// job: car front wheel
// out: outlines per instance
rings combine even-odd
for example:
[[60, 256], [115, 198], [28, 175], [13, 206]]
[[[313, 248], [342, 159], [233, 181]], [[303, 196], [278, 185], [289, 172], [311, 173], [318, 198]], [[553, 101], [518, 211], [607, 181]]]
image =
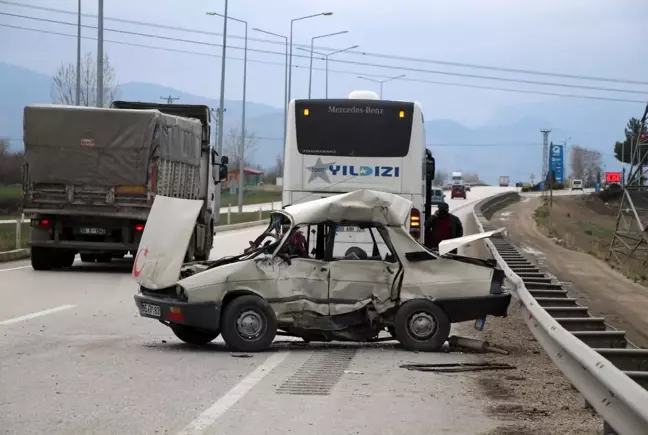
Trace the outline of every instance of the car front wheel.
[[254, 295], [243, 295], [234, 299], [225, 307], [221, 323], [222, 336], [227, 345], [234, 350], [242, 352], [256, 352], [266, 350], [275, 338], [277, 330], [277, 320], [273, 310], [266, 300]]
[[220, 333], [219, 331], [207, 331], [183, 325], [172, 325], [171, 328], [176, 337], [188, 344], [201, 345], [207, 344], [217, 338]]
[[394, 330], [396, 337], [406, 349], [416, 351], [431, 352], [440, 350], [447, 339], [450, 332], [451, 323], [445, 312], [437, 305], [430, 301], [422, 299], [415, 299], [405, 303], [397, 310], [394, 320]]

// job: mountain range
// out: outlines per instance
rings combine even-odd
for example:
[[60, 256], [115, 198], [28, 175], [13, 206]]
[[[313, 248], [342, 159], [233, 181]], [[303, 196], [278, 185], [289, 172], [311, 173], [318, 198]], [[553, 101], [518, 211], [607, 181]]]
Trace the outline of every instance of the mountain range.
[[[604, 155], [604, 163], [609, 170], [616, 170], [620, 166], [611, 155], [615, 141], [621, 139], [626, 121], [632, 116], [639, 117], [642, 106], [638, 105], [591, 100], [557, 99], [537, 103], [511, 106], [493, 113], [488, 124], [475, 128], [469, 128], [456, 121], [445, 119], [428, 120], [425, 124], [428, 145], [437, 161], [437, 167], [446, 171], [477, 172], [485, 182], [495, 183], [499, 175], [508, 175], [513, 180], [528, 180], [531, 173], [538, 179], [542, 164], [541, 129], [552, 129], [551, 138], [561, 141], [570, 138], [569, 142], [599, 151]], [[0, 137], [8, 137], [13, 150], [22, 148], [22, 111], [26, 104], [51, 102], [50, 91], [53, 77], [17, 66], [0, 62]], [[248, 101], [246, 107], [246, 130], [258, 138], [251, 161], [264, 167], [271, 167], [283, 149], [283, 109]], [[120, 92], [119, 99], [137, 101], [161, 101], [160, 97], [171, 95], [188, 104], [205, 104], [216, 109], [220, 103], [215, 99], [189, 94], [167, 86], [142, 82], [130, 82], [119, 85]], [[242, 101], [225, 101], [224, 134], [232, 127], [240, 127]]]

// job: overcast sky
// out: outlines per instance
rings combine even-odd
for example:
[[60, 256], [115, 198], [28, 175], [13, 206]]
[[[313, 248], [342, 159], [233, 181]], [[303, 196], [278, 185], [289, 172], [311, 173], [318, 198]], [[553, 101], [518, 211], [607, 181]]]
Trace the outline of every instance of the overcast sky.
[[[229, 15], [249, 22], [249, 37], [282, 41], [251, 30], [256, 27], [288, 36], [291, 18], [330, 11], [335, 14], [296, 22], [294, 28], [295, 43], [308, 45], [312, 36], [346, 30], [350, 33], [318, 40], [315, 45], [336, 50], [355, 45], [365, 52], [511, 68], [648, 81], [648, 57], [645, 52], [648, 16], [648, 0], [445, 0], [230, 0]], [[378, 85], [358, 79], [357, 74], [404, 75], [412, 79], [565, 93], [611, 96], [637, 99], [633, 95], [505, 82], [434, 74], [414, 69], [569, 83], [590, 86], [621, 87], [648, 91], [648, 86], [575, 80], [518, 74], [349, 54], [331, 56], [330, 69], [352, 72], [348, 74], [331, 72], [329, 76], [329, 97], [344, 97], [353, 89], [378, 89]], [[217, 97], [219, 92], [220, 58], [107, 43], [105, 49], [114, 66], [119, 82], [141, 81], [161, 84], [199, 95]], [[482, 125], [507, 106], [550, 99], [554, 97], [396, 80], [384, 85], [384, 98], [421, 101], [427, 119], [451, 119], [470, 126]], [[205, 16], [206, 11], [224, 12], [224, 0], [105, 0], [104, 16], [220, 33], [223, 27], [223, 18]], [[63, 62], [75, 62], [76, 39], [0, 27], [0, 60], [50, 74]], [[113, 32], [110, 29], [220, 44], [222, 37], [111, 21], [105, 21], [105, 39], [195, 52], [220, 56], [220, 47]], [[248, 100], [279, 107], [283, 105], [283, 55], [250, 52], [247, 58], [276, 64], [248, 63]], [[77, 27], [1, 15], [0, 23], [74, 34]], [[226, 99], [241, 99], [242, 61], [227, 60]], [[0, 2], [0, 12], [71, 22], [76, 22], [76, 16], [6, 5]], [[13, 0], [24, 4], [76, 11], [77, 0]], [[306, 97], [308, 90], [308, 68], [296, 70], [293, 76], [293, 97]], [[313, 97], [324, 97], [324, 73], [316, 70], [313, 75]], [[284, 45], [250, 41], [249, 48], [283, 53]], [[388, 65], [411, 69], [404, 70], [336, 63], [332, 59]], [[231, 21], [227, 33], [237, 36], [244, 35], [244, 25]], [[83, 0], [84, 13], [97, 14], [97, 0]], [[83, 40], [83, 51], [96, 51], [96, 41]], [[230, 38], [228, 44], [243, 47], [243, 39]], [[241, 58], [242, 50], [229, 49], [228, 56]], [[82, 23], [96, 27], [96, 18], [86, 17]], [[96, 29], [83, 29], [84, 36], [96, 37]], [[308, 66], [308, 59], [295, 59], [295, 64]], [[316, 59], [314, 67], [323, 68], [324, 62]]]

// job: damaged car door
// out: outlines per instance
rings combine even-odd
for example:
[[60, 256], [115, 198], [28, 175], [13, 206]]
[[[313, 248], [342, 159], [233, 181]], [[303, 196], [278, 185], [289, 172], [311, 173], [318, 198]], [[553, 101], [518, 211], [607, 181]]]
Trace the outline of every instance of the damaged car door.
[[[322, 230], [324, 225], [316, 226], [312, 225], [294, 228], [290, 234], [299, 231], [306, 235], [307, 257], [289, 255], [289, 261], [284, 261], [280, 264], [277, 285], [277, 298], [271, 302], [278, 313], [297, 313], [312, 312], [325, 316], [329, 315], [328, 295], [329, 279], [329, 263], [323, 260], [324, 242], [322, 236], [318, 236], [318, 229]], [[278, 252], [290, 252], [287, 245], [290, 241], [290, 236]]]
[[[390, 299], [393, 284], [398, 275], [399, 266], [379, 232], [375, 228], [371, 227], [347, 224], [346, 230], [361, 233], [368, 238], [358, 245], [349, 246], [348, 242], [336, 232], [333, 236], [333, 240], [330, 244], [329, 307], [331, 315], [337, 315], [349, 313], [361, 309], [372, 302], [383, 302]], [[370, 247], [371, 252], [367, 253], [364, 249]]]

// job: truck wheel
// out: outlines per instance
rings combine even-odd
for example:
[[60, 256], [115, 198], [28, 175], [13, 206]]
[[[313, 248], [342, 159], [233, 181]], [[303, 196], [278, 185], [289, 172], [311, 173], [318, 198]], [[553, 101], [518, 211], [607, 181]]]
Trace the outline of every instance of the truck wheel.
[[213, 230], [213, 226], [210, 225], [209, 229], [206, 235], [206, 238], [204, 246], [204, 251], [200, 254], [195, 254], [195, 259], [198, 261], [205, 261], [209, 260], [210, 252], [213, 246], [213, 237], [214, 239]]
[[401, 342], [406, 349], [416, 351], [431, 352], [440, 350], [447, 339], [450, 332], [451, 323], [445, 312], [437, 305], [427, 300], [421, 299], [416, 299], [406, 302], [400, 306], [394, 318], [394, 326], [396, 338]]
[[194, 261], [195, 257], [195, 250], [196, 252], [195, 245], [195, 235], [192, 235], [192, 237], [189, 243], [184, 259], [184, 263], [186, 263]]
[[80, 254], [80, 255], [82, 262], [86, 262], [93, 263], [96, 261], [97, 257], [95, 254]]
[[183, 325], [176, 324], [170, 326], [177, 338], [188, 344], [201, 345], [207, 344], [217, 338], [220, 333], [219, 331], [207, 331]]
[[110, 263], [112, 259], [112, 254], [110, 253], [102, 253], [97, 256], [97, 262], [100, 263]]
[[53, 257], [54, 267], [59, 268], [68, 268], [73, 265], [76, 253], [74, 251], [66, 250], [58, 250], [53, 252]]
[[33, 269], [38, 271], [51, 270], [54, 265], [52, 251], [51, 249], [43, 247], [31, 247], [31, 264]]
[[266, 300], [254, 295], [244, 295], [233, 299], [225, 308], [221, 322], [221, 330], [224, 341], [232, 350], [243, 352], [256, 352], [266, 350], [275, 338], [277, 330], [277, 320], [274, 311]]

